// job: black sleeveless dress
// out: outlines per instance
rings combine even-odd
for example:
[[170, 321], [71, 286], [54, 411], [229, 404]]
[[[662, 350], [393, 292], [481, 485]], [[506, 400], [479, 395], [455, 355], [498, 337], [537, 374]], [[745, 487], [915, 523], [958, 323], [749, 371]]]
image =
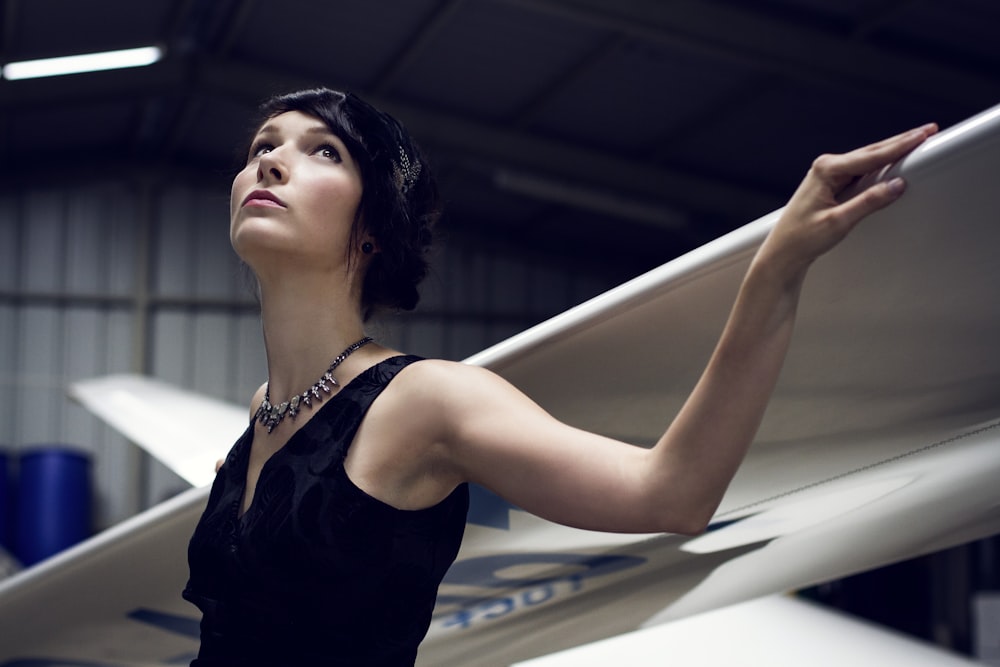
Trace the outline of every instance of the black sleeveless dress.
[[439, 584], [458, 553], [468, 509], [468, 489], [464, 483], [436, 506], [416, 511], [398, 510], [368, 495], [349, 480], [342, 462], [368, 408], [398, 371], [420, 358], [400, 355], [368, 369], [334, 395], [264, 465], [248, 512], [239, 517], [253, 435], [252, 424], [234, 446], [215, 480], [207, 506], [189, 545], [190, 578], [183, 596], [202, 610], [201, 649], [192, 667], [299, 666], [394, 667], [413, 664], [419, 643], [428, 630]]

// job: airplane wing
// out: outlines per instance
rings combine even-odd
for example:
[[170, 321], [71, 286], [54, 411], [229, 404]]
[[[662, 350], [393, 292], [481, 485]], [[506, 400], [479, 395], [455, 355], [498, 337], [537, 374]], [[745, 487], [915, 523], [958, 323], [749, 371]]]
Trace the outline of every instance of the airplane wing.
[[[214, 478], [215, 463], [226, 456], [233, 443], [245, 430], [249, 421], [248, 409], [205, 396], [197, 395], [152, 378], [134, 375], [114, 375], [72, 383], [69, 390], [71, 397], [144, 449], [193, 486], [210, 485]], [[198, 438], [191, 438], [191, 424], [198, 424]]]
[[954, 654], [939, 647], [889, 631], [882, 627], [795, 597], [770, 596], [685, 618], [671, 623], [637, 631], [543, 657], [517, 663], [512, 667], [605, 667], [616, 664], [631, 667], [661, 667], [665, 664], [688, 665], [736, 665], [740, 667], [844, 667], [883, 667], [887, 665], [905, 665], [909, 667], [971, 667], [984, 664]]
[[[911, 184], [904, 199], [864, 223], [845, 243], [817, 262], [807, 282], [794, 343], [761, 432], [706, 534], [693, 538], [670, 535], [623, 535], [580, 531], [542, 521], [476, 488], [464, 545], [441, 590], [435, 618], [420, 654], [419, 665], [504, 665], [595, 640], [831, 579], [1000, 532], [1000, 345], [1000, 311], [993, 290], [1000, 281], [1000, 192], [983, 184], [987, 175], [1000, 173], [1000, 110], [997, 106], [933, 138], [882, 177], [902, 173]], [[653, 442], [690, 391], [710, 355], [749, 259], [777, 217], [778, 211], [469, 359], [505, 376], [559, 418], [578, 426], [641, 444]], [[195, 489], [0, 584], [0, 627], [20, 629], [0, 640], [0, 667], [31, 658], [86, 660], [88, 665], [173, 665], [197, 649], [195, 611], [178, 598], [186, 576], [184, 546], [205, 499], [206, 489]]]

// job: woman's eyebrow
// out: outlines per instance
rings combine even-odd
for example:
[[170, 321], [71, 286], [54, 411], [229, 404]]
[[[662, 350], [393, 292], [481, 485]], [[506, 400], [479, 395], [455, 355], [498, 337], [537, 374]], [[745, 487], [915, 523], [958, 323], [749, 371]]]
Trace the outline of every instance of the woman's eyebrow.
[[[313, 135], [318, 134], [331, 136], [339, 139], [339, 137], [324, 125], [319, 125], [305, 129], [305, 133]], [[273, 124], [266, 124], [257, 131], [256, 135], [261, 135], [279, 133], [281, 128]]]
[[317, 134], [321, 135], [325, 135], [339, 139], [339, 137], [327, 127], [324, 125], [322, 126], [316, 126], [308, 128], [305, 132], [313, 135]]

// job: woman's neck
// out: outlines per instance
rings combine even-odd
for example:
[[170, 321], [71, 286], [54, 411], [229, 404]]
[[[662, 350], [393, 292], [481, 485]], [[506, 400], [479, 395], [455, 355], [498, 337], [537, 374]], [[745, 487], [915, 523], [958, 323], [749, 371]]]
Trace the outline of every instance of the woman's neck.
[[335, 357], [353, 343], [364, 337], [364, 328], [358, 301], [342, 283], [309, 289], [310, 281], [302, 281], [297, 284], [287, 281], [280, 284], [261, 285], [261, 310], [268, 369], [269, 392], [273, 403], [287, 400], [291, 395], [303, 392], [319, 379]]

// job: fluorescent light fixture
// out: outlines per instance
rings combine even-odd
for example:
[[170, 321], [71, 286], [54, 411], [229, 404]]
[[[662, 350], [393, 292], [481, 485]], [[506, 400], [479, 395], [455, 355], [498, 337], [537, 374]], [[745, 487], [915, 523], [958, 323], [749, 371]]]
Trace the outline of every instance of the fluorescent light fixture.
[[130, 49], [24, 61], [7, 63], [2, 70], [2, 77], [11, 80], [58, 76], [78, 73], [145, 66], [155, 63], [162, 58], [163, 52], [160, 47], [151, 46]]

